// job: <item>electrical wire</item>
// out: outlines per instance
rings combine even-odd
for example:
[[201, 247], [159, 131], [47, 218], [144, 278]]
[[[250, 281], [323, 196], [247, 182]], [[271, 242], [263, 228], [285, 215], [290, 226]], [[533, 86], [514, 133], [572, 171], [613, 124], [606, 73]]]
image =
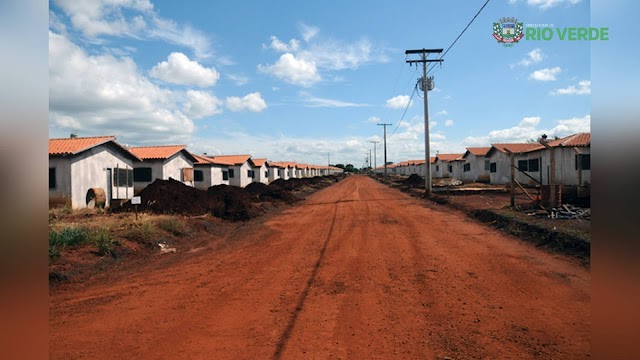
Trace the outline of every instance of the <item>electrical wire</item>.
[[411, 104], [414, 94], [418, 93], [417, 92], [418, 82], [416, 82], [411, 96], [406, 107], [400, 120], [394, 129], [391, 135], [388, 136], [387, 139], [391, 138], [395, 133], [398, 128], [402, 122], [406, 114], [408, 109]]
[[[478, 11], [475, 15], [454, 41], [453, 42], [447, 49], [438, 59], [442, 59], [455, 44], [458, 40], [464, 33], [469, 27], [486, 6], [489, 2], [491, 0], [487, 0], [484, 4]], [[435, 62], [427, 69], [430, 70], [434, 67], [437, 62]]]

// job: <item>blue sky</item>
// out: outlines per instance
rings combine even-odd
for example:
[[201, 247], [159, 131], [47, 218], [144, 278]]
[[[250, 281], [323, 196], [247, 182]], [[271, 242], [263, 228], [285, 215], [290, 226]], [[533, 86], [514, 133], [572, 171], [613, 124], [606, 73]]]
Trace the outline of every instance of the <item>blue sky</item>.
[[[405, 63], [405, 49], [448, 48], [486, 0], [422, 1], [327, 1], [319, 2], [281, 1], [187, 2], [136, 0], [87, 1], [57, 0], [50, 2], [49, 37], [49, 137], [65, 137], [74, 132], [81, 136], [116, 135], [120, 143], [132, 145], [186, 144], [195, 153], [222, 154], [246, 153], [271, 159], [326, 164], [329, 151], [332, 163], [350, 163], [361, 167], [373, 141], [382, 141], [382, 128], [377, 122], [393, 123], [388, 129], [388, 161], [424, 158], [424, 129], [422, 93], [413, 94], [414, 86], [422, 71]], [[492, 38], [493, 23], [504, 17], [514, 17], [525, 24], [553, 24], [554, 28], [575, 27], [610, 27], [610, 37], [616, 36], [611, 24], [590, 24], [590, 3], [584, 0], [492, 0], [444, 58], [444, 62], [430, 71], [435, 77], [436, 89], [429, 93], [431, 153], [461, 153], [469, 146], [487, 146], [491, 143], [521, 141], [538, 138], [542, 134], [562, 136], [590, 130], [590, 41], [547, 41], [523, 40], [507, 49]], [[401, 118], [411, 95], [413, 99], [401, 123]], [[382, 163], [380, 143], [378, 164]]]

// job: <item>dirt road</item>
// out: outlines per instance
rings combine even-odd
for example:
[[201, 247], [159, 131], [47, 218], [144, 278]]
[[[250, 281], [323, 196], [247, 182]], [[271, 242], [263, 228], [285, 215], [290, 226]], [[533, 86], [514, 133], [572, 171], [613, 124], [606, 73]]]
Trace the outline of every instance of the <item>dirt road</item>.
[[354, 176], [310, 196], [302, 203], [268, 219], [250, 222], [241, 232], [190, 253], [166, 254], [134, 270], [109, 269], [115, 274], [107, 281], [94, 280], [53, 289], [50, 298], [50, 358], [55, 359], [380, 359], [398, 358], [409, 359], [583, 359], [590, 357], [590, 273], [570, 259], [542, 251], [437, 205], [430, 205], [364, 177]]

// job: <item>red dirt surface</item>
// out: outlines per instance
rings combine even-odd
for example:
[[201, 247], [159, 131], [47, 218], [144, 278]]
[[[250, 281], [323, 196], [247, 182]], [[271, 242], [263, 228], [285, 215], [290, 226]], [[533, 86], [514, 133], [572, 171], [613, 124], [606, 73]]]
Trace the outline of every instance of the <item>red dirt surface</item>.
[[543, 251], [433, 203], [422, 201], [363, 176], [353, 176], [320, 191], [281, 213], [248, 222], [236, 231], [190, 252], [158, 255], [156, 259], [134, 267], [115, 268], [81, 283], [69, 283], [50, 289], [50, 359], [168, 358], [173, 359], [281, 359], [331, 358], [376, 359], [477, 359], [582, 359], [591, 357], [590, 273], [573, 259]]

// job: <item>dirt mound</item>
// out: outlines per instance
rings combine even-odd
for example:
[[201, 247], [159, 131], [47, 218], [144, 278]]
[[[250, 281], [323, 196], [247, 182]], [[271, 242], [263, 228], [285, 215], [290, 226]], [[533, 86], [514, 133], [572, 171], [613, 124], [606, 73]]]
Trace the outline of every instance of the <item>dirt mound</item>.
[[287, 203], [291, 203], [297, 200], [290, 192], [277, 185], [266, 185], [262, 183], [252, 183], [245, 187], [245, 191], [252, 197], [252, 199], [260, 202], [269, 201], [281, 201]]
[[247, 220], [259, 215], [259, 211], [254, 205], [248, 192], [239, 187], [224, 185], [217, 185], [209, 188], [206, 193], [213, 205], [211, 212], [214, 216], [229, 220]]
[[[140, 211], [146, 211], [161, 214], [172, 214], [195, 215], [212, 214], [217, 217], [229, 220], [247, 220], [258, 215], [259, 212], [245, 191], [236, 187], [224, 185], [214, 186], [204, 191], [191, 187], [173, 179], [165, 180], [157, 179], [140, 192], [141, 202], [138, 206]], [[123, 212], [134, 211], [135, 206], [128, 202], [112, 211], [116, 212]]]
[[420, 176], [416, 174], [412, 174], [406, 179], [402, 182], [403, 185], [412, 187], [416, 187], [421, 185], [424, 184], [424, 179]]

